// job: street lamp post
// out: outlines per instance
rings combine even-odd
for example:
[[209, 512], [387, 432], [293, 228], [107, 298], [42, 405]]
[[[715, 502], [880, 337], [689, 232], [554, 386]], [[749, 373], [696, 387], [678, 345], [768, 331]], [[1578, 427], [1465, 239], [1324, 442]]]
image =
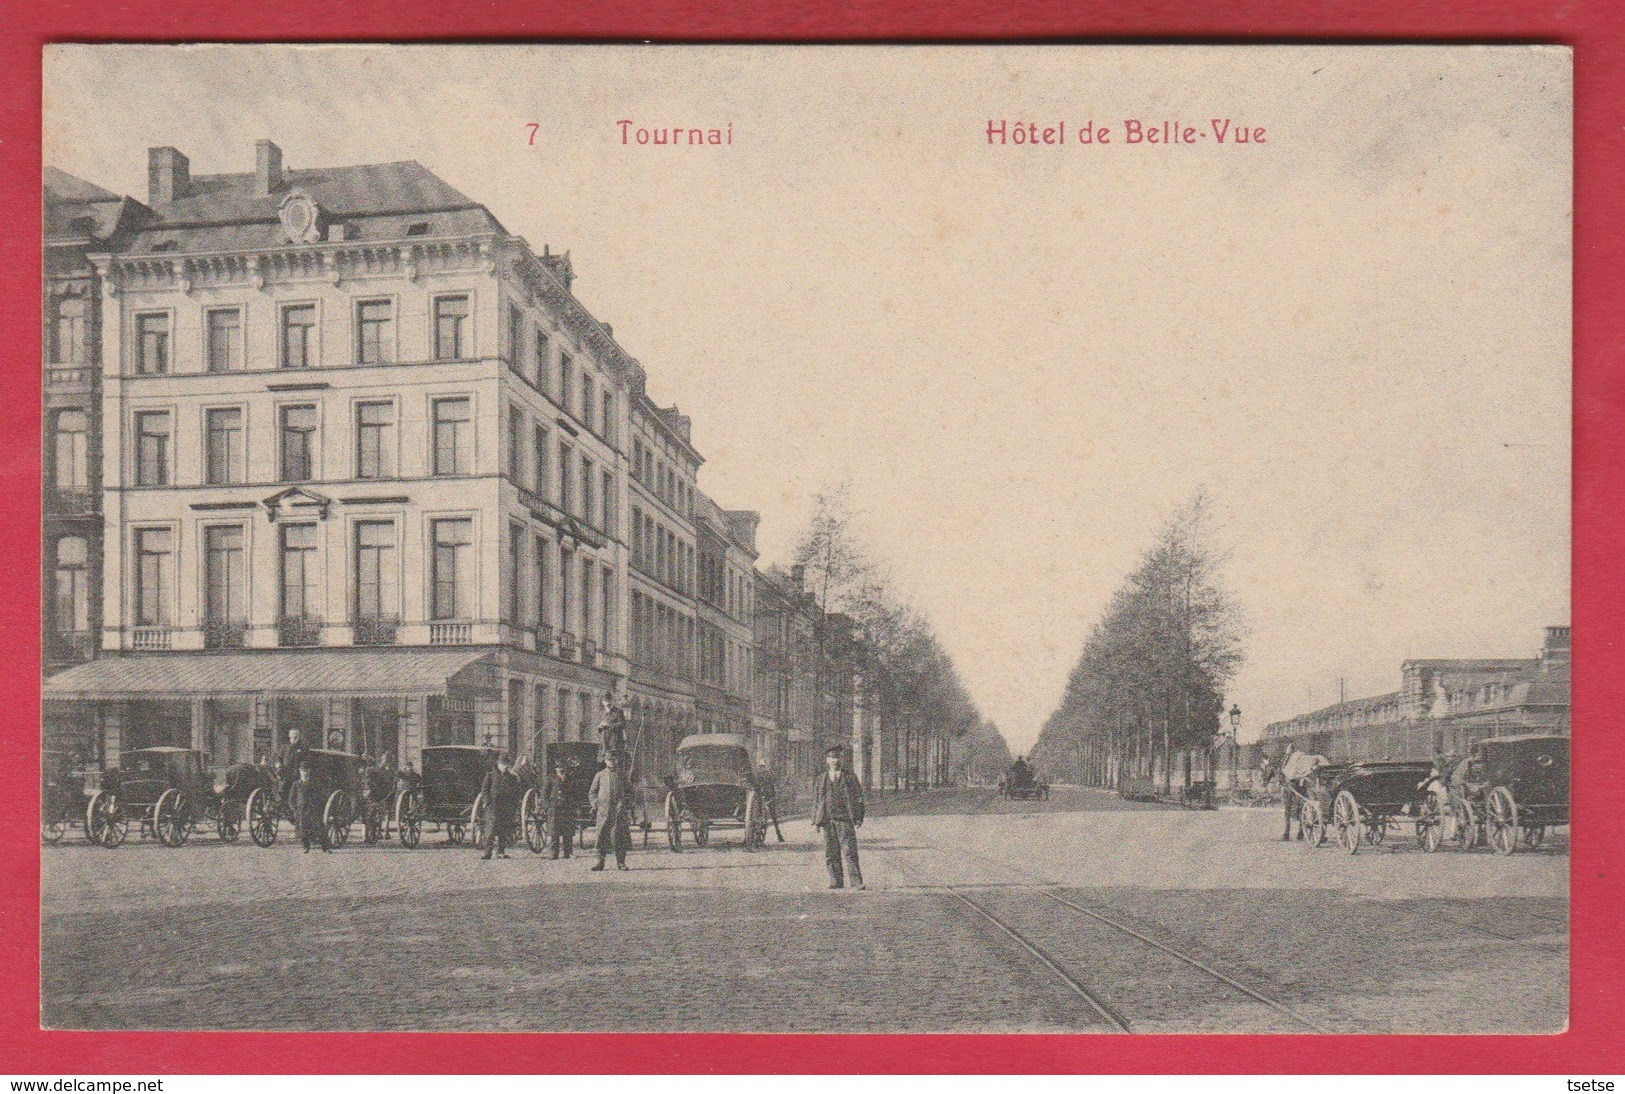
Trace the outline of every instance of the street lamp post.
[[1237, 790], [1237, 774], [1239, 751], [1239, 725], [1241, 718], [1241, 712], [1238, 705], [1233, 703], [1229, 713], [1229, 718], [1231, 726], [1231, 766], [1230, 791], [1233, 798]]

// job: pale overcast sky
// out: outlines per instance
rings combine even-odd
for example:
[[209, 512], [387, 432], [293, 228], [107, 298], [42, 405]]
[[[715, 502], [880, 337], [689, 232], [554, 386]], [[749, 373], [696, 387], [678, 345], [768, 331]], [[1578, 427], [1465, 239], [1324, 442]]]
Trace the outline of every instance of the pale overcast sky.
[[[199, 174], [253, 170], [255, 138], [276, 140], [292, 168], [417, 159], [532, 243], [572, 251], [579, 296], [649, 371], [651, 395], [692, 415], [705, 489], [725, 507], [760, 509], [763, 564], [785, 560], [821, 483], [850, 477], [874, 543], [904, 590], [933, 620], [981, 709], [1024, 751], [1057, 701], [1087, 631], [1166, 516], [1200, 483], [1223, 514], [1229, 583], [1252, 623], [1247, 665], [1232, 691], [1251, 737], [1267, 722], [1349, 696], [1394, 690], [1404, 657], [1533, 655], [1544, 625], [1569, 622], [1570, 58], [1564, 50], [1519, 48], [932, 48], [62, 47], [47, 51], [45, 161], [111, 189], [144, 197], [147, 146], [175, 144]], [[1211, 128], [1212, 118], [1265, 129], [1265, 144], [1124, 145], [1124, 118]], [[641, 127], [732, 126], [733, 145], [700, 148], [621, 145], [621, 118]], [[1068, 124], [1066, 147], [988, 146], [989, 119]], [[1075, 144], [1079, 125], [1110, 126], [1110, 146]]]

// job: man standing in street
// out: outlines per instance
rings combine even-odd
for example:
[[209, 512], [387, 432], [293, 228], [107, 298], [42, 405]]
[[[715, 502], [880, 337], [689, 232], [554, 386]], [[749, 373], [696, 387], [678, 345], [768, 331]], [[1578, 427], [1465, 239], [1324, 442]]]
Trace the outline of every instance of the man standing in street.
[[1283, 763], [1280, 770], [1285, 813], [1285, 827], [1281, 840], [1286, 841], [1292, 840], [1292, 823], [1295, 818], [1298, 822], [1297, 839], [1302, 840], [1304, 836], [1302, 820], [1302, 802], [1309, 789], [1307, 781], [1316, 769], [1327, 762], [1323, 756], [1302, 752], [1294, 747]]
[[627, 870], [626, 857], [630, 847], [630, 831], [627, 815], [632, 805], [632, 786], [622, 770], [624, 757], [612, 751], [605, 758], [605, 767], [596, 774], [588, 795], [597, 821], [597, 862], [592, 871], [604, 871], [606, 855], [612, 846], [616, 858], [617, 870]]
[[309, 853], [313, 841], [317, 841], [324, 853], [332, 853], [332, 848], [328, 831], [324, 819], [324, 809], [327, 796], [325, 788], [315, 780], [308, 762], [301, 762], [297, 769], [297, 779], [291, 791], [293, 797], [292, 804], [303, 853]]
[[567, 795], [567, 770], [564, 762], [560, 760], [554, 763], [553, 768], [547, 779], [545, 790], [550, 836], [550, 858], [557, 861], [561, 856], [567, 859], [572, 857], [577, 818], [572, 815]]
[[815, 787], [812, 811], [814, 827], [823, 830], [827, 866], [830, 878], [829, 889], [841, 889], [850, 881], [850, 887], [857, 890], [865, 889], [860, 867], [856, 834], [864, 819], [864, 801], [862, 788], [855, 777], [842, 764], [843, 753], [839, 745], [826, 749], [826, 771], [820, 775]]
[[294, 784], [300, 777], [300, 767], [304, 764], [310, 748], [302, 740], [301, 730], [295, 728], [288, 731], [288, 744], [282, 749], [277, 758], [277, 768], [284, 800], [288, 801], [290, 792]]
[[491, 860], [494, 849], [500, 858], [508, 858], [507, 849], [512, 839], [512, 828], [520, 803], [520, 782], [511, 770], [509, 758], [505, 754], [498, 756], [496, 768], [486, 773], [480, 791], [485, 803], [487, 832], [482, 860]]

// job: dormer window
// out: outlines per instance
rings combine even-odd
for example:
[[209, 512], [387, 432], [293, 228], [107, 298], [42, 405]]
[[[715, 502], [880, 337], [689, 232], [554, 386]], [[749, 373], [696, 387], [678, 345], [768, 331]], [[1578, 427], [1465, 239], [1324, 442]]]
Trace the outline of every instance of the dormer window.
[[406, 234], [408, 237], [428, 235], [429, 225], [427, 222], [416, 222], [411, 224], [407, 227]]

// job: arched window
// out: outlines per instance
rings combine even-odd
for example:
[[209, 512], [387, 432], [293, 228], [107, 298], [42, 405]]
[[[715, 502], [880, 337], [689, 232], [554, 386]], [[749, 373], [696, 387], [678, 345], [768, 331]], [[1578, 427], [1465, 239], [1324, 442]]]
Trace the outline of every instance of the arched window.
[[56, 602], [54, 623], [57, 633], [64, 635], [81, 634], [89, 631], [88, 572], [88, 553], [86, 540], [81, 537], [66, 537], [57, 541], [56, 554]]

